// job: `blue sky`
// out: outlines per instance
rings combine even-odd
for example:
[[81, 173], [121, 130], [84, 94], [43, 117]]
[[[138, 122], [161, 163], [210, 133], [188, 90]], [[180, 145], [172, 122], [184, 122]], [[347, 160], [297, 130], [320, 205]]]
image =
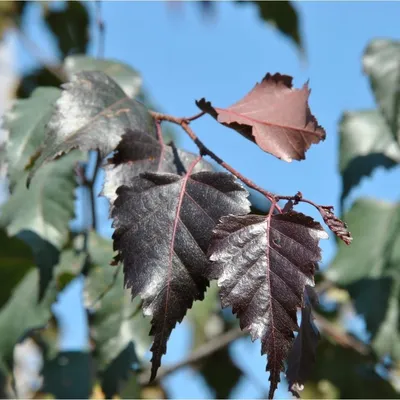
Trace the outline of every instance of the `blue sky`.
[[[343, 111], [373, 108], [375, 103], [366, 78], [362, 73], [361, 56], [370, 39], [381, 37], [400, 39], [399, 19], [400, 2], [303, 2], [295, 4], [302, 22], [302, 30], [308, 61], [303, 61], [292, 43], [258, 18], [256, 8], [250, 5], [237, 5], [227, 2], [218, 2], [216, 18], [210, 22], [203, 19], [196, 4], [184, 3], [174, 11], [166, 4], [159, 2], [105, 2], [102, 7], [106, 28], [105, 56], [128, 63], [141, 72], [147, 89], [156, 103], [168, 113], [180, 116], [192, 115], [198, 111], [193, 101], [205, 97], [217, 106], [228, 106], [242, 97], [268, 72], [282, 72], [293, 76], [296, 88], [309, 79], [312, 90], [310, 101], [311, 110], [328, 133], [326, 141], [310, 149], [305, 161], [287, 164], [265, 153], [233, 131], [219, 125], [209, 116], [194, 122], [193, 127], [202, 140], [223, 159], [261, 186], [280, 194], [294, 194], [300, 189], [304, 196], [320, 204], [333, 205], [338, 208], [341, 184], [338, 168], [338, 122]], [[235, 397], [258, 397], [263, 394], [259, 387], [268, 388], [265, 357], [260, 357], [260, 344], [243, 340], [233, 346], [232, 353], [234, 358], [258, 384], [254, 385], [245, 378], [234, 392]], [[359, 188], [351, 193], [349, 203], [362, 194], [395, 201], [399, 195], [397, 176], [399, 172], [398, 168], [390, 172], [379, 170], [375, 172], [372, 179], [364, 179]], [[74, 285], [64, 297], [60, 307], [69, 326], [63, 341], [63, 348], [80, 348], [85, 341], [85, 332], [82, 315], [69, 312], [78, 305], [77, 289], [80, 285]], [[208, 393], [201, 381], [186, 370], [169, 377], [167, 384], [172, 397], [206, 397]], [[172, 362], [182, 358], [190, 348], [188, 326], [184, 323], [173, 332], [164, 362]], [[43, 26], [32, 23], [27, 31], [48, 56], [53, 53], [54, 46], [44, 34]], [[332, 259], [335, 249], [334, 240], [322, 242], [325, 266]], [[19, 55], [23, 68], [34, 65], [35, 61], [19, 49]], [[189, 150], [196, 151], [195, 147], [182, 133], [179, 137], [181, 146]], [[112, 232], [108, 221], [101, 226], [102, 234], [109, 236]], [[100, 217], [107, 218], [106, 201], [98, 200], [102, 203]], [[309, 207], [299, 208], [318, 219], [317, 214]], [[287, 392], [283, 386], [278, 397], [285, 398]], [[33, 21], [38, 17], [33, 11], [28, 18]], [[97, 51], [95, 41], [91, 53]]]

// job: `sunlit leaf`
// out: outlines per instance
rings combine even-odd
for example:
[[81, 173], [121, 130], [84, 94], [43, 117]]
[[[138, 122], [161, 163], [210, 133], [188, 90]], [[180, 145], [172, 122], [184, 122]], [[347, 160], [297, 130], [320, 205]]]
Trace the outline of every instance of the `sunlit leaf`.
[[114, 80], [130, 98], [136, 97], [140, 91], [142, 83], [142, 79], [139, 73], [127, 64], [121, 62], [108, 59], [106, 60], [83, 55], [74, 55], [67, 57], [64, 61], [64, 68], [69, 80], [71, 80], [74, 74], [83, 71], [101, 71], [105, 73]]
[[312, 144], [316, 144], [325, 139], [325, 132], [311, 113], [308, 104], [308, 98], [311, 93], [307, 83], [300, 89], [292, 89], [292, 77], [278, 73], [273, 75], [268, 74], [248, 94], [232, 106], [225, 108], [214, 107], [203, 98], [195, 103], [203, 111], [214, 117], [218, 122], [235, 130], [248, 139], [254, 142], [263, 150], [285, 161], [290, 162], [294, 159], [299, 160], [305, 159], [305, 153]]
[[63, 91], [61, 97], [56, 103], [55, 111], [47, 126], [46, 136], [41, 149], [41, 153], [30, 173], [28, 182], [41, 165], [74, 148], [78, 148], [84, 151], [98, 149], [103, 157], [113, 151], [118, 144], [123, 134], [127, 128], [143, 130], [156, 137], [155, 124], [147, 110], [142, 104], [129, 98], [119, 86], [103, 72], [85, 71], [74, 75], [71, 81], [63, 86]]
[[248, 193], [231, 175], [223, 173], [202, 172], [191, 175], [193, 164], [184, 175], [146, 173], [132, 180], [130, 187], [122, 186], [117, 191], [117, 196], [112, 213], [114, 230], [114, 249], [118, 251], [117, 261], [123, 261], [126, 286], [131, 289], [132, 297], [140, 296], [143, 301], [144, 315], [152, 317], [152, 328], [150, 332], [154, 337], [152, 348], [152, 379], [154, 379], [162, 357], [166, 350], [166, 342], [177, 322], [181, 322], [194, 301], [203, 299], [208, 282], [204, 275], [205, 269], [209, 263], [205, 254], [207, 250], [213, 229], [223, 214], [246, 214], [249, 210]]
[[284, 362], [291, 347], [294, 336], [292, 332], [298, 330], [296, 309], [303, 306], [303, 296], [305, 285], [313, 286], [316, 264], [321, 258], [321, 251], [318, 245], [320, 240], [328, 237], [321, 225], [305, 215], [292, 211], [285, 214], [263, 216], [255, 215], [222, 217], [220, 224], [215, 228], [213, 241], [209, 251], [212, 263], [209, 274], [210, 278], [217, 279], [220, 290], [221, 303], [223, 307], [232, 306], [232, 311], [239, 317], [241, 328], [250, 332], [253, 340], [260, 338], [262, 343], [262, 354], [268, 354], [267, 370], [270, 371], [270, 388], [269, 397], [272, 398], [280, 379], [280, 373], [284, 368]]

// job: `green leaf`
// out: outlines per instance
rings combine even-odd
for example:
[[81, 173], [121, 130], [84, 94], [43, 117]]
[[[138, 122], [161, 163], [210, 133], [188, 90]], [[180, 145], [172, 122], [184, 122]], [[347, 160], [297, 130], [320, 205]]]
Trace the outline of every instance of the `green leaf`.
[[63, 58], [70, 54], [85, 53], [89, 42], [89, 38], [90, 18], [88, 10], [85, 4], [80, 1], [68, 1], [63, 3], [65, 4], [64, 9], [60, 10], [48, 10], [44, 18], [48, 27], [52, 32], [57, 42], [58, 46]]
[[29, 247], [22, 241], [14, 237], [10, 237], [2, 230], [0, 230], [0, 274], [1, 278], [0, 283], [0, 308], [7, 302], [14, 288], [31, 268], [34, 266], [34, 261], [32, 253]]
[[214, 391], [214, 395], [216, 399], [226, 399], [230, 398], [231, 393], [238, 383], [243, 374], [241, 369], [234, 363], [230, 355], [227, 347], [213, 353], [205, 359], [201, 366], [200, 372], [210, 388]]
[[2, 209], [2, 213], [0, 217], [0, 225], [6, 227], [9, 235], [15, 235], [24, 230], [32, 231], [60, 250], [68, 238], [69, 230], [69, 222], [74, 214], [74, 190], [76, 185], [74, 173], [74, 167], [78, 161], [83, 159], [80, 152], [74, 152], [42, 168], [37, 175], [34, 183], [29, 190], [25, 187], [25, 179], [20, 179], [17, 183], [12, 194]]
[[348, 112], [344, 114], [340, 123], [340, 169], [342, 176], [343, 187], [341, 197], [342, 203], [353, 187], [357, 186], [364, 176], [368, 176], [373, 172], [375, 168], [381, 167], [390, 168], [400, 163], [400, 148], [398, 144], [394, 139], [383, 118], [379, 112], [375, 110], [366, 110], [355, 112]]
[[[134, 345], [131, 341], [127, 346], [108, 366], [105, 371], [101, 375], [101, 387], [104, 394], [107, 399], [111, 399], [117, 394], [121, 395], [121, 391], [130, 379], [134, 379], [136, 380], [132, 373], [134, 365], [139, 362], [136, 353]], [[139, 398], [140, 394], [139, 391], [139, 387], [137, 387], [136, 395], [129, 398]]]
[[37, 88], [29, 99], [17, 100], [12, 109], [5, 114], [4, 119], [3, 127], [8, 133], [9, 137], [6, 148], [8, 163], [8, 171], [10, 184], [12, 189], [19, 180], [20, 182], [25, 167], [28, 163], [32, 155], [37, 151], [43, 140], [45, 127], [51, 116], [56, 100], [60, 97], [61, 91], [55, 88]]
[[389, 355], [400, 360], [400, 234], [400, 205], [369, 199], [363, 199], [357, 201], [344, 217], [351, 229], [354, 239], [351, 247], [339, 243], [338, 252], [332, 264], [326, 273], [327, 278], [348, 289], [350, 294], [354, 301], [356, 310], [365, 317], [367, 328], [372, 334], [372, 344], [379, 356]]
[[145, 353], [150, 349], [151, 338], [148, 334], [150, 327], [149, 321], [143, 317], [140, 307], [140, 302], [138, 298], [132, 302], [129, 289], [125, 291], [122, 270], [118, 275], [114, 285], [107, 291], [113, 281], [116, 268], [109, 265], [113, 257], [112, 241], [100, 237], [93, 233], [89, 237], [89, 251], [91, 255], [93, 266], [90, 270], [86, 280], [85, 295], [85, 303], [90, 309], [102, 293], [107, 292], [104, 296], [96, 305], [90, 320], [90, 330], [92, 338], [95, 342], [97, 359], [100, 370], [105, 370], [110, 363], [131, 343], [135, 344], [135, 351], [141, 361]]
[[56, 104], [56, 108], [47, 126], [46, 136], [41, 149], [41, 153], [29, 175], [28, 184], [35, 173], [41, 165], [74, 148], [78, 148], [84, 151], [98, 149], [103, 157], [112, 152], [118, 144], [126, 129], [139, 130], [147, 132], [153, 136], [157, 135], [154, 120], [142, 104], [129, 98], [119, 86], [112, 79], [102, 72], [96, 71], [83, 71], [73, 76], [72, 81], [64, 85], [62, 94]]
[[[193, 348], [196, 348], [210, 340], [214, 337], [230, 329], [221, 316], [220, 309], [220, 302], [218, 294], [218, 286], [216, 281], [211, 281], [210, 286], [205, 294], [204, 300], [200, 302], [194, 302], [192, 308], [188, 311], [187, 318], [192, 323], [193, 339]], [[215, 398], [222, 399], [229, 398], [232, 391], [236, 386], [243, 373], [239, 367], [234, 363], [229, 353], [229, 348], [225, 347], [213, 353], [203, 361], [197, 364], [195, 368], [204, 378], [211, 390], [214, 392]]]
[[217, 314], [220, 309], [220, 302], [218, 294], [218, 286], [216, 281], [211, 281], [210, 286], [205, 294], [205, 297], [203, 301], [194, 302], [192, 308], [188, 311], [187, 316], [188, 319], [192, 325], [193, 337], [193, 349], [204, 343], [208, 340], [210, 335], [212, 335], [216, 330], [218, 334], [223, 328], [224, 323]]
[[393, 136], [400, 144], [400, 50], [400, 42], [386, 39], [376, 39], [370, 42], [364, 54], [363, 61], [364, 72], [369, 76], [371, 87], [374, 93], [377, 102], [391, 129]]
[[69, 283], [82, 273], [86, 265], [86, 254], [83, 252], [78, 252], [74, 249], [67, 249], [61, 253], [59, 262], [56, 267], [55, 280], [58, 291], [62, 291]]
[[262, 19], [276, 27], [280, 32], [290, 38], [298, 46], [301, 51], [304, 51], [300, 31], [300, 23], [296, 8], [288, 1], [238, 1], [239, 4], [252, 3], [258, 7], [259, 15]]
[[48, 321], [51, 316], [50, 308], [56, 297], [55, 284], [50, 285], [42, 301], [38, 303], [39, 285], [39, 275], [38, 270], [34, 269], [25, 275], [21, 282], [16, 288], [12, 296], [9, 300], [3, 307], [0, 312], [0, 369], [7, 370], [12, 364], [13, 349], [16, 343], [30, 330], [41, 327]]
[[91, 395], [93, 384], [93, 368], [91, 356], [89, 353], [77, 351], [62, 351], [54, 359], [46, 360], [42, 370], [43, 380], [43, 386], [40, 392], [47, 393], [51, 393], [57, 399], [88, 399]]
[[107, 60], [81, 55], [68, 56], [64, 61], [64, 68], [69, 80], [71, 80], [74, 74], [83, 71], [101, 71], [105, 73], [115, 81], [131, 99], [135, 97], [140, 93], [142, 83], [142, 79], [139, 73], [127, 64], [118, 61], [107, 59]]
[[[33, 94], [35, 90], [40, 89], [47, 89], [51, 88], [58, 89], [63, 82], [61, 79], [63, 73], [61, 69], [57, 66], [55, 66], [52, 73], [47, 69], [43, 67], [34, 68], [30, 70], [22, 76], [20, 81], [16, 90], [16, 97], [22, 99], [29, 98]], [[53, 72], [57, 71], [57, 77]]]
[[[379, 375], [375, 370], [376, 360], [372, 357], [362, 355], [350, 348], [343, 348], [342, 346], [331, 343], [325, 338], [318, 346], [317, 358], [317, 362], [312, 371], [312, 376], [305, 384], [305, 389], [301, 394], [303, 399], [311, 398], [330, 399], [334, 398], [343, 399], [361, 398], [368, 399], [384, 398], [388, 399], [393, 398], [398, 398], [399, 395], [388, 381]], [[313, 387], [312, 382], [316, 383], [316, 393], [311, 391]]]
[[25, 230], [21, 231], [17, 236], [24, 241], [31, 249], [34, 256], [36, 266], [38, 267], [40, 275], [39, 292], [39, 302], [43, 297], [48, 285], [53, 276], [53, 270], [59, 261], [59, 250], [50, 243], [43, 239], [34, 232]]

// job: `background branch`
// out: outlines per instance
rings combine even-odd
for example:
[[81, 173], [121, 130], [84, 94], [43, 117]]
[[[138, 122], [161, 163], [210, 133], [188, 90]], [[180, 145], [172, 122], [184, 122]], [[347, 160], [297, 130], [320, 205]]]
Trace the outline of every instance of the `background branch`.
[[[169, 366], [160, 368], [154, 382], [159, 381], [169, 375], [181, 368], [195, 364], [203, 360], [215, 352], [224, 348], [239, 338], [247, 336], [249, 334], [243, 331], [239, 328], [235, 328], [225, 333], [214, 338], [194, 350], [187, 358]], [[333, 338], [340, 346], [350, 348], [363, 355], [370, 354], [370, 347], [342, 330], [324, 317], [313, 312], [317, 325], [322, 333]], [[139, 377], [139, 383], [142, 385], [148, 385], [151, 372], [150, 369], [144, 371]]]

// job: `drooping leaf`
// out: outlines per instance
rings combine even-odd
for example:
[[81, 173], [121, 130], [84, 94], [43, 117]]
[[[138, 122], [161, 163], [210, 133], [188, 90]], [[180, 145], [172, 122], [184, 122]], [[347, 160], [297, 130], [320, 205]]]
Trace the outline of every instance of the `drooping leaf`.
[[289, 385], [288, 389], [297, 397], [300, 397], [298, 393], [303, 388], [305, 383], [312, 372], [314, 366], [316, 361], [316, 355], [317, 347], [320, 337], [319, 331], [313, 321], [312, 308], [312, 299], [309, 297], [318, 297], [311, 287], [306, 286], [305, 295], [305, 305], [302, 309], [302, 315], [300, 329], [288, 356], [288, 365], [286, 373], [286, 377]]
[[[144, 172], [168, 172], [183, 175], [197, 156], [191, 153], [165, 145], [162, 137], [155, 138], [146, 132], [127, 130], [116, 149], [114, 156], [108, 160], [108, 164], [104, 167], [105, 171], [105, 179], [102, 194], [109, 199], [111, 204], [115, 202], [117, 188], [123, 185], [129, 186], [133, 178]], [[212, 165], [202, 159], [195, 167], [193, 172], [208, 171], [213, 171]]]
[[103, 157], [113, 151], [118, 144], [126, 128], [143, 130], [156, 137], [156, 129], [153, 119], [142, 104], [129, 98], [117, 84], [103, 72], [85, 71], [74, 75], [71, 81], [63, 86], [63, 92], [56, 104], [56, 109], [48, 123], [46, 137], [42, 147], [40, 156], [36, 161], [34, 168], [30, 172], [28, 183], [34, 174], [41, 165], [74, 148], [78, 148], [84, 151], [98, 149]]
[[64, 61], [64, 68], [69, 80], [73, 79], [73, 75], [82, 71], [101, 71], [105, 73], [115, 81], [131, 99], [136, 97], [140, 91], [142, 83], [142, 79], [139, 73], [127, 64], [121, 62], [108, 59], [106, 60], [83, 55], [68, 56]]
[[222, 217], [220, 224], [215, 228], [213, 240], [209, 250], [210, 258], [213, 262], [209, 271], [209, 278], [218, 279], [222, 307], [232, 306], [232, 311], [239, 317], [241, 328], [250, 332], [253, 340], [260, 338], [262, 343], [262, 354], [268, 354], [267, 370], [270, 371], [270, 379], [271, 383], [269, 397], [272, 398], [284, 367], [284, 361], [288, 354], [294, 337], [293, 332], [298, 330], [296, 309], [303, 306], [303, 293], [306, 285], [314, 286], [314, 273], [316, 265], [321, 258], [321, 252], [318, 246], [319, 240], [328, 237], [321, 225], [305, 215], [292, 211], [285, 214], [263, 216], [255, 215]]
[[363, 61], [364, 72], [369, 76], [371, 86], [378, 104], [391, 130], [393, 136], [400, 144], [400, 94], [399, 90], [400, 86], [400, 42], [398, 41], [383, 39], [373, 39], [369, 44], [364, 54]]
[[[95, 344], [95, 356], [98, 367], [101, 372], [106, 371], [115, 360], [132, 344], [141, 362], [152, 341], [148, 334], [150, 327], [148, 320], [143, 317], [140, 311], [140, 302], [138, 298], [132, 303], [129, 291], [124, 289], [122, 272], [118, 275], [111, 289], [109, 287], [113, 280], [116, 268], [108, 265], [113, 256], [112, 242], [91, 232], [88, 243], [92, 266], [88, 274], [84, 291], [85, 305], [91, 312], [90, 321], [90, 335]], [[106, 293], [99, 302], [95, 302], [102, 293]]]
[[319, 206], [318, 209], [325, 223], [329, 228], [336, 236], [338, 238], [348, 245], [350, 245], [353, 239], [351, 233], [348, 229], [348, 225], [343, 221], [336, 216], [333, 211], [333, 207], [329, 206]]
[[31, 268], [34, 266], [34, 259], [30, 248], [21, 240], [15, 237], [10, 237], [2, 230], [0, 230], [0, 274], [1, 278], [0, 283], [0, 308], [7, 302], [14, 288]]
[[238, 1], [239, 4], [252, 3], [258, 7], [260, 17], [277, 28], [281, 33], [287, 36], [303, 51], [303, 47], [300, 32], [300, 24], [296, 9], [289, 1]]
[[76, 351], [62, 351], [53, 359], [45, 360], [42, 370], [43, 380], [43, 385], [40, 392], [51, 394], [57, 399], [88, 399], [92, 391], [94, 376], [94, 371], [90, 354], [86, 352]]
[[312, 144], [316, 144], [325, 139], [325, 130], [319, 126], [308, 105], [310, 90], [307, 83], [300, 89], [292, 89], [292, 77], [278, 73], [273, 75], [268, 73], [246, 96], [232, 106], [225, 108], [214, 107], [203, 98], [195, 103], [203, 111], [209, 114], [222, 124], [235, 130], [248, 139], [254, 142], [263, 150], [285, 161], [290, 162], [294, 159], [299, 160], [305, 159], [305, 153]]
[[26, 175], [17, 182], [13, 193], [1, 210], [0, 225], [6, 227], [9, 235], [15, 235], [22, 231], [32, 231], [60, 250], [68, 238], [69, 223], [74, 213], [74, 191], [76, 184], [74, 170], [76, 163], [82, 159], [82, 153], [74, 152], [43, 167], [38, 173], [34, 183], [30, 189], [26, 189], [25, 180]]
[[37, 301], [39, 292], [39, 275], [38, 270], [34, 269], [27, 273], [20, 283], [15, 289], [12, 296], [0, 311], [0, 369], [7, 370], [11, 365], [14, 346], [29, 330], [43, 326], [49, 319], [51, 315], [50, 307], [56, 297], [56, 290], [53, 284], [49, 286], [41, 303]]
[[347, 112], [343, 115], [340, 125], [340, 171], [342, 175], [342, 188], [341, 201], [343, 202], [353, 187], [357, 186], [364, 176], [368, 176], [373, 172], [375, 168], [381, 167], [390, 168], [400, 163], [400, 147], [394, 138], [382, 116], [377, 110], [366, 110], [355, 112]]
[[249, 212], [249, 204], [246, 191], [230, 174], [205, 172], [192, 174], [193, 162], [184, 177], [172, 174], [146, 173], [132, 180], [130, 187], [122, 186], [117, 191], [117, 196], [112, 213], [115, 230], [113, 235], [114, 247], [118, 254], [115, 260], [124, 262], [125, 285], [131, 289], [132, 298], [140, 295], [143, 301], [144, 315], [152, 317], [152, 328], [149, 334], [154, 335], [151, 380], [155, 377], [163, 355], [166, 351], [166, 343], [177, 322], [181, 322], [194, 300], [203, 300], [208, 281], [203, 275], [209, 262], [205, 254], [212, 234], [212, 230], [222, 216], [228, 214], [245, 214]]
[[8, 173], [10, 184], [12, 189], [24, 173], [24, 169], [31, 157], [42, 143], [44, 136], [45, 127], [49, 120], [56, 100], [60, 97], [61, 91], [55, 88], [38, 88], [33, 92], [32, 96], [28, 99], [17, 100], [13, 108], [4, 115], [4, 120], [3, 127], [8, 133], [9, 138], [7, 144]]
[[372, 344], [379, 356], [389, 355], [398, 360], [400, 359], [400, 306], [399, 302], [400, 296], [400, 205], [369, 199], [361, 199], [356, 202], [345, 216], [346, 221], [351, 225], [354, 242], [350, 248], [339, 243], [338, 253], [326, 273], [327, 278], [349, 290], [357, 311], [365, 317], [368, 331], [372, 333]]
[[63, 9], [48, 9], [44, 19], [47, 25], [52, 32], [57, 42], [60, 51], [63, 58], [69, 55], [74, 54], [85, 53], [89, 42], [90, 15], [85, 3], [80, 1], [65, 1]]

